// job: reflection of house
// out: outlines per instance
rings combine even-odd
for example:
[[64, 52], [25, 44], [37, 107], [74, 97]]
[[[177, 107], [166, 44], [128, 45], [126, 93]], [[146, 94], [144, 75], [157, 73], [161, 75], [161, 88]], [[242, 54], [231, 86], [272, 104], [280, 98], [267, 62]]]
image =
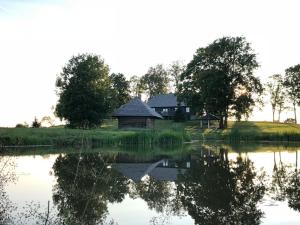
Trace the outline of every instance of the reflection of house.
[[220, 119], [219, 117], [209, 113], [207, 113], [207, 114], [201, 117], [200, 118], [200, 127], [203, 128], [219, 128], [219, 123]]
[[190, 118], [191, 113], [190, 112], [190, 108], [186, 106], [187, 105], [183, 102], [178, 102], [175, 94], [169, 93], [171, 94], [160, 94], [153, 97], [148, 100], [148, 105], [165, 118], [174, 118], [175, 114], [175, 112], [177, 109], [182, 111], [186, 118]]
[[146, 103], [142, 102], [139, 98], [135, 98], [128, 102], [129, 103], [123, 105], [118, 109], [114, 112], [113, 117], [117, 117], [118, 119], [118, 127], [121, 128], [154, 128], [155, 119], [162, 119], [162, 116], [149, 107]]
[[[112, 165], [112, 167], [121, 173], [126, 177], [136, 182], [140, 181], [142, 178], [148, 175], [158, 181], [173, 181], [177, 180], [178, 175], [184, 173], [186, 169], [185, 168], [173, 167], [169, 167], [168, 160], [161, 160], [155, 163], [117, 163]], [[186, 166], [189, 168], [190, 162], [187, 162]]]

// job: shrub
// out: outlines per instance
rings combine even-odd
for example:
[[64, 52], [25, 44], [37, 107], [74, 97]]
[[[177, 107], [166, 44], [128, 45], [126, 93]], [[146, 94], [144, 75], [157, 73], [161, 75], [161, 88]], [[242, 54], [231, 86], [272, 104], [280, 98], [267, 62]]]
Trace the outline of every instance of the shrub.
[[27, 123], [25, 122], [24, 124], [20, 123], [19, 123], [14, 127], [19, 128], [28, 128], [29, 127]]

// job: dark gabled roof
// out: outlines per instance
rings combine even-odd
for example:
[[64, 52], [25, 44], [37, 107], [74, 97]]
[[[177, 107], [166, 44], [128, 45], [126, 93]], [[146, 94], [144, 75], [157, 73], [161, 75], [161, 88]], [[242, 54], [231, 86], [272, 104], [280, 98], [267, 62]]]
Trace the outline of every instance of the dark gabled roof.
[[163, 119], [163, 117], [152, 109], [145, 103], [143, 102], [138, 98], [135, 98], [123, 105], [113, 113], [113, 116], [116, 117], [152, 117], [156, 118]]
[[217, 116], [213, 114], [208, 113], [208, 114], [205, 115], [199, 118], [201, 120], [219, 120], [221, 119]]
[[[147, 104], [151, 107], [153, 108], [158, 107], [177, 107], [178, 105], [177, 98], [175, 94], [171, 93], [169, 94], [161, 94], [154, 96], [148, 100]], [[182, 102], [180, 102], [180, 106], [186, 106], [186, 104]]]

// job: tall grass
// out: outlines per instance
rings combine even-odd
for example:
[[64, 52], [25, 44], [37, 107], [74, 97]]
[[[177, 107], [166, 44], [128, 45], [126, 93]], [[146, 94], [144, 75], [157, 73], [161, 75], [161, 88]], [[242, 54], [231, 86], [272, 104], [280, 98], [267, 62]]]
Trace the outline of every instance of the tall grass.
[[59, 147], [69, 147], [67, 146], [78, 147], [82, 146], [91, 147], [104, 147], [108, 146], [115, 147], [119, 146], [124, 147], [133, 146], [141, 148], [168, 147], [173, 147], [182, 145], [185, 140], [188, 140], [188, 136], [183, 131], [167, 130], [158, 131], [156, 130], [110, 130], [99, 129], [91, 130], [83, 130], [59, 128], [0, 128], [0, 146], [9, 146], [13, 145], [15, 146], [38, 145], [51, 145]]

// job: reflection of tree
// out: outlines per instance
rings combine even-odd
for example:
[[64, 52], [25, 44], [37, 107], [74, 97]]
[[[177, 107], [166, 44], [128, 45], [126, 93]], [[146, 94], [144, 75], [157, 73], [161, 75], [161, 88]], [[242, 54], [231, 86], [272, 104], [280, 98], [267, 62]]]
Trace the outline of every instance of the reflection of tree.
[[272, 197], [276, 200], [281, 201], [283, 201], [285, 198], [286, 186], [288, 180], [288, 176], [287, 165], [283, 164], [282, 160], [281, 159], [281, 152], [279, 152], [279, 163], [277, 163], [276, 158], [275, 151], [274, 153], [274, 165], [273, 169], [272, 180], [270, 190], [273, 195]]
[[165, 181], [158, 181], [151, 177], [147, 177], [146, 179], [135, 184], [135, 195], [140, 197], [146, 201], [150, 209], [154, 209], [158, 212], [163, 212], [165, 207], [170, 204], [171, 199], [171, 182]]
[[70, 224], [74, 225], [79, 224], [101, 224], [105, 219], [107, 212], [107, 202], [121, 202], [128, 191], [128, 183], [126, 178], [122, 176], [117, 172], [108, 168], [99, 154], [92, 154], [80, 155], [70, 154], [64, 156], [60, 155], [57, 159], [53, 167], [55, 175], [57, 178], [57, 183], [54, 188], [53, 199], [58, 208], [58, 216], [64, 224]]
[[296, 157], [295, 170], [290, 173], [288, 182], [286, 190], [286, 198], [287, 196], [289, 206], [294, 209], [298, 211], [300, 211], [300, 172], [297, 167], [298, 165], [298, 151], [296, 151]]
[[234, 224], [252, 225], [259, 224], [263, 213], [256, 207], [258, 202], [262, 199], [265, 189], [262, 183], [264, 175], [258, 175], [254, 170], [253, 163], [249, 160], [238, 157], [236, 161], [227, 162], [226, 160], [212, 159], [200, 159], [192, 165], [191, 169], [181, 176], [177, 183], [178, 192], [181, 192], [181, 199], [184, 206], [195, 221], [196, 224], [214, 225], [217, 224], [221, 225]]
[[15, 207], [9, 199], [5, 191], [5, 185], [6, 185], [11, 182], [14, 182], [16, 178], [14, 171], [14, 166], [15, 168], [14, 162], [8, 157], [1, 157], [0, 155], [0, 224], [2, 225], [11, 224], [12, 222], [12, 218], [11, 214], [15, 209]]

